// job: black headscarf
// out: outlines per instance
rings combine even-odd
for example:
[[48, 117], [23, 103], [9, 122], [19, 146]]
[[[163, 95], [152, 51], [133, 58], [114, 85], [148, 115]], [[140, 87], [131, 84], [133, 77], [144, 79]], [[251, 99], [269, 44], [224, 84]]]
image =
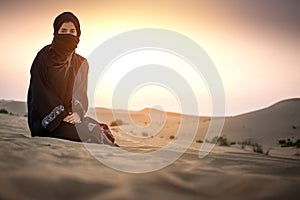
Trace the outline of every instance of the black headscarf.
[[[54, 51], [55, 55], [51, 55], [52, 59], [55, 63], [55, 64], [60, 66], [65, 64], [70, 60], [70, 56], [72, 55], [77, 47], [81, 33], [79, 20], [77, 18], [73, 13], [69, 12], [63, 12], [55, 18], [53, 25], [54, 31], [54, 36], [53, 40], [51, 44], [51, 49]], [[76, 29], [77, 34], [76, 36], [69, 34], [58, 34], [58, 31], [64, 22], [72, 22], [74, 25]], [[51, 65], [53, 65], [52, 62]]]
[[63, 12], [55, 18], [53, 25], [54, 30], [54, 34], [58, 33], [58, 31], [63, 23], [67, 22], [71, 22], [73, 23], [75, 27], [77, 32], [77, 36], [80, 37], [81, 33], [79, 20], [78, 19], [73, 13], [69, 12]]

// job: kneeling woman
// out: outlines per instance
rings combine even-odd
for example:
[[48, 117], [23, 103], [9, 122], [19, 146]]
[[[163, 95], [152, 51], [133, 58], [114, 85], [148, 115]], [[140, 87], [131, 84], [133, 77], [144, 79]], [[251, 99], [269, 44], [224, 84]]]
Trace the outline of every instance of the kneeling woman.
[[87, 89], [88, 64], [86, 59], [75, 53], [81, 33], [79, 21], [75, 15], [69, 12], [65, 12], [56, 17], [53, 24], [54, 30], [54, 37], [52, 43], [39, 51], [30, 69], [31, 76], [27, 99], [28, 113], [28, 123], [32, 136], [52, 137], [76, 141], [110, 144], [115, 147], [114, 138], [107, 125], [99, 123], [95, 120], [84, 116], [88, 108]]

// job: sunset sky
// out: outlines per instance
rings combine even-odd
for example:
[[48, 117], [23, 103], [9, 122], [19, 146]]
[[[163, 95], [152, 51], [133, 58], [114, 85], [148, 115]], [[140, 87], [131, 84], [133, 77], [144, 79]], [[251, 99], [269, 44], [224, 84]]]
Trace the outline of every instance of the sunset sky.
[[[53, 30], [52, 26], [54, 18], [63, 11], [71, 11], [80, 19], [82, 35], [76, 52], [87, 58], [92, 51], [103, 42], [117, 34], [127, 31], [140, 28], [159, 28], [168, 29], [183, 34], [199, 44], [211, 58], [218, 70], [224, 86], [226, 101], [226, 115], [234, 115], [262, 108], [284, 99], [300, 97], [300, 1], [294, 0], [227, 0], [206, 0], [164, 0], [160, 1], [132, 0], [66, 1], [33, 1], [2, 0], [0, 4], [1, 26], [0, 41], [1, 45], [0, 86], [0, 99], [11, 99], [25, 101], [30, 77], [29, 72], [31, 64], [38, 51], [44, 46], [52, 42]], [[158, 95], [165, 92], [160, 88], [153, 87], [136, 94], [136, 101], [148, 94], [147, 102], [132, 107], [133, 109], [148, 106], [159, 99]], [[101, 102], [98, 106], [109, 107], [109, 100]], [[177, 111], [170, 103], [165, 109]], [[167, 94], [165, 98], [175, 99]]]

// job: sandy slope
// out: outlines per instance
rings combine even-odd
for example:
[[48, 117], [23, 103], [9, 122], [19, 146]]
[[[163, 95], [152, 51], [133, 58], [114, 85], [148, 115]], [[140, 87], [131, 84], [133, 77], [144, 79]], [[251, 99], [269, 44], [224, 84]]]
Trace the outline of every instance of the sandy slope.
[[[0, 199], [159, 199], [295, 199], [300, 185], [300, 162], [299, 157], [294, 156], [295, 148], [282, 149], [276, 146], [277, 137], [299, 136], [299, 99], [282, 102], [267, 109], [227, 119], [223, 133], [231, 140], [242, 140], [246, 138], [253, 138], [264, 145], [275, 145], [269, 156], [252, 152], [251, 148], [241, 149], [239, 144], [229, 147], [216, 146], [210, 154], [203, 159], [199, 159], [198, 152], [201, 144], [194, 141], [203, 138], [211, 118], [195, 118], [188, 116], [183, 116], [192, 121], [197, 120], [201, 122], [197, 135], [188, 151], [172, 164], [160, 170], [148, 173], [136, 174], [121, 172], [107, 167], [92, 156], [82, 143], [73, 142], [50, 138], [30, 138], [26, 118], [0, 114]], [[166, 123], [160, 123], [155, 120], [151, 122], [149, 116], [149, 108], [139, 112], [131, 112], [133, 121], [140, 126], [131, 126], [129, 121], [124, 118], [123, 125], [112, 129], [122, 150], [132, 152], [144, 152], [142, 162], [130, 157], [116, 149], [105, 145], [91, 145], [99, 152], [95, 155], [105, 159], [110, 159], [120, 166], [134, 166], [142, 168], [153, 162], [163, 162], [163, 158], [156, 158], [145, 152], [152, 152], [173, 141], [181, 139], [176, 137], [176, 132], [180, 124], [180, 114], [167, 113]], [[114, 120], [109, 109], [99, 109], [99, 119], [104, 122], [109, 123]], [[157, 117], [162, 113], [154, 111]], [[157, 127], [163, 127], [157, 134]], [[169, 136], [175, 136], [172, 141]], [[296, 125], [296, 129], [290, 127]], [[261, 139], [262, 134], [265, 139]]]
[[246, 138], [252, 138], [257, 142], [262, 144], [268, 147], [276, 146], [278, 139], [283, 138], [289, 138], [300, 139], [300, 99], [290, 99], [278, 103], [268, 108], [254, 112], [245, 114], [239, 116], [233, 117], [228, 117], [225, 124], [222, 134], [227, 136], [235, 140], [240, 141]]
[[[297, 152], [295, 148], [279, 148], [278, 141], [280, 139], [287, 139], [289, 138], [295, 141], [300, 138], [300, 99], [292, 99], [280, 102], [268, 108], [250, 113], [232, 117], [226, 117], [224, 126], [221, 135], [226, 136], [229, 141], [238, 143], [249, 140], [253, 143], [257, 143], [263, 147], [264, 152], [269, 151], [270, 154], [274, 156], [285, 156], [296, 157], [293, 155]], [[126, 114], [125, 111], [116, 111], [115, 116], [112, 115], [111, 109], [97, 108], [98, 119], [108, 124], [117, 118], [122, 120], [124, 124], [120, 127], [114, 127], [113, 130], [115, 130], [121, 140], [136, 142], [140, 136], [142, 139], [138, 141], [150, 146], [154, 144], [161, 146], [166, 145], [169, 141], [170, 136], [177, 137], [176, 133], [181, 125], [181, 117], [190, 122], [198, 122], [199, 125], [197, 133], [192, 143], [192, 147], [200, 147], [196, 143], [197, 140], [204, 140], [208, 127], [212, 120], [219, 120], [218, 118], [200, 117], [201, 118], [190, 116], [182, 115], [175, 113], [164, 113], [160, 111], [147, 109], [137, 112], [131, 112], [131, 119], [137, 126], [130, 124], [130, 118], [129, 120], [125, 118]], [[185, 124], [185, 130], [187, 134], [191, 134], [193, 130], [193, 127]], [[161, 122], [164, 120], [154, 120], [162, 115], [161, 119], [165, 119], [165, 123]], [[152, 112], [152, 122], [150, 112]]]
[[0, 109], [5, 109], [10, 113], [12, 113], [16, 115], [23, 116], [27, 113], [27, 107], [26, 102], [17, 101], [9, 100], [0, 100]]

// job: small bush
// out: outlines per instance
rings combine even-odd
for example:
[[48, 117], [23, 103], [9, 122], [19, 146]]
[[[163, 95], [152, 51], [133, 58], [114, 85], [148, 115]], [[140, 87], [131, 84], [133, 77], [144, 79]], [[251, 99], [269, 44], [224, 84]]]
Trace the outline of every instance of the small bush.
[[4, 114], [8, 114], [8, 111], [5, 109], [0, 109], [0, 113]]
[[111, 122], [110, 125], [111, 126], [119, 126], [123, 124], [122, 120], [118, 119], [116, 119], [116, 120]]
[[281, 145], [285, 145], [286, 144], [286, 140], [285, 139], [282, 139], [278, 140], [278, 143]]
[[297, 148], [300, 148], [300, 139], [299, 139], [294, 143]]
[[292, 141], [290, 141], [292, 140], [288, 138], [286, 145], [286, 146], [290, 147], [288, 146], [294, 146]]
[[278, 142], [281, 146], [282, 147], [294, 147], [299, 148], [300, 146], [300, 139], [297, 139], [294, 143], [289, 137], [287, 140], [283, 139], [278, 140]]
[[207, 140], [205, 141], [213, 144], [217, 144], [221, 146], [229, 146], [232, 144], [230, 143], [232, 143], [235, 144], [235, 142], [233, 142], [229, 143], [231, 142], [228, 141], [226, 136], [223, 136], [219, 137], [215, 136], [211, 141]]
[[226, 137], [224, 136], [225, 137], [222, 136], [217, 139], [217, 144], [221, 146], [230, 146], [230, 144], [228, 142]]
[[176, 138], [172, 135], [168, 138], [172, 139]]
[[250, 146], [252, 146], [256, 144], [253, 139], [249, 138], [241, 142], [240, 143], [240, 144]]
[[142, 135], [143, 137], [147, 137], [148, 135], [148, 133], [147, 132], [143, 132]]
[[199, 139], [200, 140], [196, 140], [196, 143], [203, 143], [203, 141]]
[[263, 149], [262, 145], [260, 145], [256, 143], [256, 144], [253, 145], [253, 152], [259, 153], [263, 153]]

